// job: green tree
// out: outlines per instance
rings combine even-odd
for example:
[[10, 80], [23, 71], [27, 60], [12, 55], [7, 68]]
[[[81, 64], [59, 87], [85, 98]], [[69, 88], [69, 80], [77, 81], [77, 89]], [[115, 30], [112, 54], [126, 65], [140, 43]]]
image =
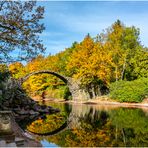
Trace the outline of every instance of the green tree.
[[129, 64], [126, 71], [125, 76], [127, 80], [132, 80], [137, 79], [143, 77], [144, 77], [148, 78], [148, 71], [147, 73], [148, 69], [148, 50], [147, 48], [143, 48], [139, 47], [141, 48], [137, 48], [135, 53], [133, 57], [129, 60]]
[[[133, 80], [140, 76], [137, 75], [137, 73], [138, 71], [134, 69], [141, 69], [142, 67], [146, 68], [146, 62], [148, 59], [148, 58], [146, 58], [147, 53], [146, 50], [145, 51], [142, 45], [141, 45], [139, 36], [140, 34], [140, 30], [137, 28], [133, 26], [129, 27], [125, 26], [120, 20], [118, 20], [110, 27], [106, 29], [108, 30], [104, 33], [100, 34], [100, 38], [99, 36], [101, 42], [107, 45], [106, 47], [110, 49], [110, 52], [112, 55], [113, 62], [112, 67], [113, 74], [112, 81], [116, 81], [125, 79], [128, 80]], [[140, 63], [144, 58], [144, 61], [142, 65], [141, 64], [137, 64], [135, 63]], [[133, 71], [136, 72], [136, 73], [133, 73]]]

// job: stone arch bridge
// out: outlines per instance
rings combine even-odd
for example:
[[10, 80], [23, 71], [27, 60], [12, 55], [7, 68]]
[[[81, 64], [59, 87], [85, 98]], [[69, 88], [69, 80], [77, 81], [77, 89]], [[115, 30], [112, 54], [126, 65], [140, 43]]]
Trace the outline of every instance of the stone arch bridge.
[[30, 77], [33, 75], [44, 74], [48, 74], [53, 75], [57, 77], [63, 81], [68, 87], [70, 92], [71, 92], [72, 98], [75, 101], [79, 101], [86, 100], [90, 97], [89, 96], [81, 87], [81, 85], [80, 80], [76, 80], [72, 78], [64, 76], [56, 72], [55, 72], [48, 70], [40, 70], [42, 71], [38, 71], [27, 74], [27, 75], [20, 79], [20, 83], [23, 84], [23, 82], [24, 82]]

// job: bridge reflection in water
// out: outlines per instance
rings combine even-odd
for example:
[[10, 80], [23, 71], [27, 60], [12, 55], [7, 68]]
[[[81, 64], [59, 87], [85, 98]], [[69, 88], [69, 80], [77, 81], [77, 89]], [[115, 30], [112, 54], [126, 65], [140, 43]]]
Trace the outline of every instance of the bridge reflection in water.
[[[147, 140], [148, 134], [148, 108], [143, 109], [133, 108], [124, 108], [113, 106], [84, 105], [80, 104], [75, 104], [71, 105], [62, 103], [56, 103], [54, 104], [50, 103], [51, 106], [62, 109], [61, 115], [53, 115], [54, 117], [53, 119], [51, 115], [47, 115], [46, 119], [40, 119], [39, 118], [40, 122], [35, 121], [33, 130], [34, 134], [40, 130], [40, 135], [34, 135], [34, 137], [43, 143], [43, 147], [46, 142], [46, 146], [51, 144], [55, 144], [56, 146], [63, 147], [92, 147], [121, 146], [137, 146], [144, 147], [148, 146], [148, 138]], [[42, 129], [46, 129], [43, 134]], [[55, 131], [59, 131], [56, 134]], [[27, 126], [29, 127], [31, 125], [31, 124]]]

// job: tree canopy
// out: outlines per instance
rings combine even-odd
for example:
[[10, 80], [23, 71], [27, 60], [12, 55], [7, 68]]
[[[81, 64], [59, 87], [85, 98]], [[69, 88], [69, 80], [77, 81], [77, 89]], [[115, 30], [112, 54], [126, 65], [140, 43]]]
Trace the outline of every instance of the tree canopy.
[[[85, 90], [89, 92], [90, 96], [93, 98], [97, 96], [102, 95], [101, 90], [106, 90], [103, 92], [107, 93], [108, 91], [107, 87], [109, 87], [112, 82], [125, 80], [129, 81], [137, 79], [148, 76], [147, 69], [148, 71], [148, 51], [147, 53], [148, 48], [143, 47], [140, 41], [139, 37], [140, 33], [139, 29], [134, 26], [128, 26], [124, 25], [121, 21], [118, 20], [103, 32], [93, 38], [88, 34], [80, 43], [76, 42], [70, 47], [59, 53], [45, 57], [41, 55], [38, 56], [23, 67], [21, 65], [19, 69], [19, 64], [12, 64], [9, 68], [14, 77], [17, 78], [22, 76], [30, 72], [41, 70], [51, 70], [73, 78], [81, 80], [81, 85]], [[63, 87], [63, 83], [57, 78], [53, 76], [39, 75], [31, 78], [26, 83], [25, 87], [31, 92], [37, 92], [46, 90], [50, 90], [54, 88], [59, 88]], [[33, 84], [34, 88], [30, 86]]]
[[21, 60], [28, 60], [36, 56], [39, 52], [43, 52], [45, 49], [43, 46], [42, 42], [39, 38], [39, 34], [44, 30], [44, 25], [39, 21], [44, 18], [43, 17], [44, 11], [44, 7], [38, 6], [37, 6], [35, 1], [24, 1], [26, 2], [18, 1], [0, 1], [0, 62], [3, 63]]

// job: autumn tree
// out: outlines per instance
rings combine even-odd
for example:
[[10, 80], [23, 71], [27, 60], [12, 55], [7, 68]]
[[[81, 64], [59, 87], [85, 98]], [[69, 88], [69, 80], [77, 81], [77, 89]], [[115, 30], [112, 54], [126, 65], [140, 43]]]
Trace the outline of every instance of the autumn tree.
[[[43, 17], [44, 12], [44, 8], [40, 6], [36, 6], [36, 2], [34, 1], [28, 1], [24, 2], [20, 1], [0, 1], [0, 52], [0, 61], [1, 63], [22, 60], [28, 60], [37, 55], [41, 50], [42, 53], [45, 49], [39, 38], [39, 34], [44, 30], [44, 25], [39, 21], [44, 18]], [[15, 57], [13, 56], [16, 55]]]
[[80, 79], [83, 86], [86, 91], [88, 91], [91, 97], [95, 97], [97, 95], [101, 95], [100, 88], [101, 90], [101, 85], [107, 85], [108, 81], [109, 83], [110, 75], [109, 77], [110, 72], [110, 68], [109, 68], [111, 64], [111, 57], [107, 50], [109, 49], [105, 48], [101, 42], [95, 42], [88, 34], [80, 44], [77, 44], [76, 49], [71, 55], [67, 64], [67, 71], [76, 79]]

